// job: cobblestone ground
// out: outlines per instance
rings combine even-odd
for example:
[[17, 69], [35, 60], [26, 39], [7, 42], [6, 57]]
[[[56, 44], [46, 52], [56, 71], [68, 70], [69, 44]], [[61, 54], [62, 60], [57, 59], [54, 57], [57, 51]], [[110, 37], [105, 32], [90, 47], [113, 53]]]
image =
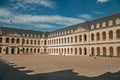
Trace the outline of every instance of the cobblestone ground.
[[[45, 55], [47, 56], [35, 55], [2, 55], [0, 56], [1, 60], [2, 61], [11, 66], [14, 68], [18, 68], [18, 70], [22, 72], [22, 71], [26, 71], [27, 70], [26, 74], [29, 75], [41, 74], [54, 72], [66, 70], [71, 70], [76, 73], [78, 73], [78, 76], [82, 76], [93, 77], [102, 75], [109, 72], [111, 73], [115, 73], [120, 71], [120, 58], [103, 58], [101, 57], [96, 59], [92, 57], [78, 56], [51, 56]], [[47, 80], [46, 78], [45, 80]], [[56, 78], [55, 80], [57, 80]]]

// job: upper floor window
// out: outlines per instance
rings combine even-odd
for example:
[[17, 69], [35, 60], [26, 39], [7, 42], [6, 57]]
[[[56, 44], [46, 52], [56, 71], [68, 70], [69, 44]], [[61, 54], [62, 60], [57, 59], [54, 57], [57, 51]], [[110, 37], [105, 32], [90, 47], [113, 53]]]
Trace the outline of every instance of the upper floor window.
[[92, 42], [94, 39], [94, 34], [92, 32], [91, 37]]
[[9, 38], [6, 38], [6, 43], [9, 43]]
[[120, 38], [120, 30], [119, 28], [116, 32], [116, 38]]
[[118, 17], [116, 20], [116, 25], [120, 24], [120, 19]]
[[96, 25], [96, 28], [99, 28], [100, 26], [100, 24], [98, 22]]
[[106, 27], [106, 22], [102, 22], [102, 27]]
[[2, 38], [0, 36], [0, 43], [2, 43]]
[[113, 21], [111, 19], [108, 24], [110, 26], [114, 25], [113, 24]]
[[91, 29], [94, 29], [95, 26], [93, 25], [91, 25]]
[[103, 36], [103, 40], [107, 39], [106, 38], [106, 32], [103, 32], [102, 35]]
[[87, 41], [87, 36], [88, 35], [84, 34], [84, 40]]
[[113, 39], [113, 31], [109, 31], [109, 39]]
[[15, 42], [20, 43], [20, 39], [16, 39], [18, 40]]
[[11, 40], [11, 43], [15, 43], [15, 39], [13, 37]]

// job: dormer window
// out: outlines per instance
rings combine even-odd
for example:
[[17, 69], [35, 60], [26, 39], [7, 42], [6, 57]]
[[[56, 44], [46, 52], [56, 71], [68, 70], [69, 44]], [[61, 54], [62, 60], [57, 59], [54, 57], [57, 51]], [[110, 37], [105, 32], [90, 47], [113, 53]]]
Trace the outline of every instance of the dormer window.
[[22, 35], [25, 36], [25, 34]]
[[36, 35], [33, 36], [36, 38]]
[[63, 36], [63, 31], [62, 34]]
[[111, 20], [110, 20], [108, 25], [111, 26], [113, 25], [113, 21]]
[[32, 37], [33, 37], [32, 33], [31, 36]]
[[65, 33], [66, 35], [66, 30]]
[[116, 25], [120, 24], [120, 19], [118, 17], [116, 20]]
[[94, 29], [96, 27], [93, 25], [91, 25], [91, 29]]
[[102, 22], [102, 27], [106, 27], [106, 22]]
[[61, 32], [59, 32], [59, 35], [61, 35]]
[[73, 33], [73, 30], [71, 30], [71, 33]]
[[100, 26], [100, 24], [98, 22], [96, 25], [96, 28], [99, 28]]
[[68, 29], [68, 33], [69, 35], [69, 31]]

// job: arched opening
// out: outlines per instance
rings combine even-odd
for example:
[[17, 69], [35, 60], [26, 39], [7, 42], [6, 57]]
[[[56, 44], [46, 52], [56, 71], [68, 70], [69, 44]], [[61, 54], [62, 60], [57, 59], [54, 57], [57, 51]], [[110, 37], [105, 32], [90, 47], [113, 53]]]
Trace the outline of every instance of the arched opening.
[[20, 43], [20, 39], [17, 38], [17, 41], [15, 42]]
[[7, 46], [6, 48], [6, 54], [10, 53], [9, 52], [9, 48]]
[[119, 28], [116, 32], [116, 38], [120, 38], [120, 30]]
[[87, 37], [85, 33], [84, 36], [84, 41], [87, 41]]
[[15, 43], [15, 39], [13, 37], [11, 40], [11, 43]]
[[69, 36], [67, 39], [67, 40], [69, 44]]
[[25, 39], [22, 39], [22, 44], [26, 43], [25, 42]]
[[73, 37], [71, 37], [71, 43], [73, 43]]
[[71, 54], [73, 54], [73, 48], [71, 48]]
[[113, 47], [111, 47], [109, 48], [110, 52], [110, 56], [114, 56], [113, 53]]
[[113, 39], [113, 31], [109, 31], [109, 39]]
[[87, 48], [84, 48], [84, 55], [87, 55]]
[[66, 47], [64, 50], [64, 54], [66, 54]]
[[17, 54], [20, 54], [20, 50], [21, 49], [17, 48]]
[[81, 43], [82, 40], [82, 36], [80, 34], [79, 36], [79, 40]]
[[11, 54], [15, 54], [15, 48], [12, 47], [11, 50]]
[[26, 44], [29, 44], [29, 40], [28, 41], [27, 39]]
[[94, 48], [92, 46], [91, 51], [91, 55], [94, 56]]
[[2, 38], [0, 36], [0, 43], [2, 43]]
[[91, 41], [94, 41], [94, 34], [92, 32], [91, 37]]
[[34, 53], [36, 53], [36, 49], [34, 47]]
[[106, 56], [106, 47], [103, 47], [103, 56]]
[[33, 40], [32, 41], [31, 39], [30, 44], [33, 44]]
[[6, 38], [6, 43], [9, 43], [9, 38]]
[[64, 42], [66, 45], [66, 38], [64, 38]]
[[75, 43], [77, 43], [77, 36], [75, 36]]
[[100, 40], [100, 33], [97, 33], [96, 35], [97, 41]]
[[120, 46], [118, 47], [117, 48], [117, 56], [119, 56], [120, 58]]
[[0, 46], [0, 53], [2, 53], [2, 48]]
[[77, 55], [77, 48], [75, 48], [75, 55]]
[[106, 40], [106, 32], [103, 32], [102, 35], [103, 36], [103, 40]]
[[97, 56], [100, 56], [100, 49], [101, 48], [97, 47]]
[[28, 47], [26, 50], [26, 53], [30, 52], [29, 51]]
[[30, 50], [31, 54], [32, 52], [32, 47]]
[[82, 55], [82, 50], [83, 49], [79, 48], [79, 55]]
[[34, 40], [34, 45], [36, 45], [36, 40]]

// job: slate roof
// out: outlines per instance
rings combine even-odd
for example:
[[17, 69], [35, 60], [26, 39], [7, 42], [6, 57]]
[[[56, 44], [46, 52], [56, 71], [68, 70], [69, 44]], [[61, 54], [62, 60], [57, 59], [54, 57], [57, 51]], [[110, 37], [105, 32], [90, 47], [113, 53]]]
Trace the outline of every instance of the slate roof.
[[14, 33], [12, 32], [16, 33], [20, 35], [25, 34], [27, 34], [32, 35], [30, 34], [38, 36], [39, 34], [41, 38], [44, 33], [45, 37], [48, 37], [46, 36], [50, 33], [49, 32], [45, 32], [32, 30], [19, 29], [15, 28], [3, 27], [1, 27], [2, 34], [5, 35], [10, 33]]

